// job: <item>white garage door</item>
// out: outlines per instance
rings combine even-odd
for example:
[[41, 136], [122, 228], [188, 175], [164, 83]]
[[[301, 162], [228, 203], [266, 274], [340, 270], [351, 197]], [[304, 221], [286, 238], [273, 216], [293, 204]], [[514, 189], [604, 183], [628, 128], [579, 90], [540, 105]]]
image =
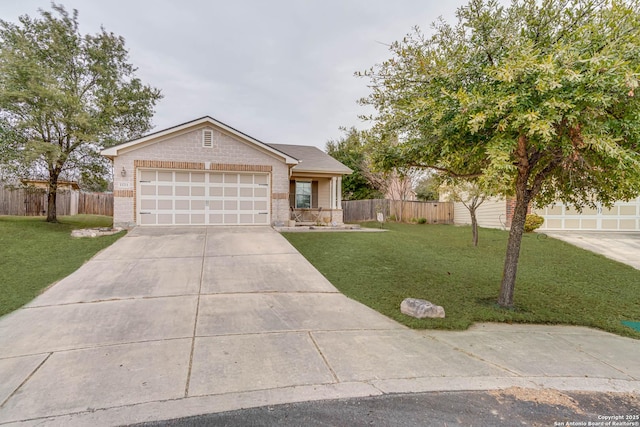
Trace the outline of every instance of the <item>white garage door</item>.
[[546, 208], [536, 210], [536, 213], [544, 217], [545, 221], [541, 229], [552, 230], [576, 230], [631, 231], [640, 231], [640, 198], [626, 202], [616, 202], [611, 209], [600, 207], [594, 209], [584, 208], [581, 213], [577, 212], [574, 208], [564, 206], [560, 204], [544, 207]]
[[270, 191], [268, 174], [260, 173], [248, 173], [164, 170], [139, 170], [137, 176], [137, 223], [141, 225], [266, 225], [270, 223], [269, 207]]

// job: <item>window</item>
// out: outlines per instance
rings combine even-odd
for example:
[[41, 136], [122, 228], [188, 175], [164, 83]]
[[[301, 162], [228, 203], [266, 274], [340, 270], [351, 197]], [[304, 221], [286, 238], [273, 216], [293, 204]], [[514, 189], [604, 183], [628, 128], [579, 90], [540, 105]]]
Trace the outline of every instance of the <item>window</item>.
[[307, 181], [296, 181], [295, 186], [295, 200], [296, 208], [311, 208], [312, 196], [312, 183]]

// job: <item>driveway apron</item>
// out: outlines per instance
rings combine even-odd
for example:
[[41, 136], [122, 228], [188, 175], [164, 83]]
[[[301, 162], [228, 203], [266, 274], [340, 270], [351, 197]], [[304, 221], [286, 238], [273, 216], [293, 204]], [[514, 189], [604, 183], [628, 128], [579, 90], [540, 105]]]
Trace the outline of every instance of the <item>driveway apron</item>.
[[[640, 352], [639, 342], [584, 328], [478, 325], [467, 332], [413, 331], [342, 295], [278, 233], [269, 227], [191, 228], [137, 228], [22, 308], [0, 319], [0, 424], [111, 425], [179, 417], [262, 405], [322, 399], [367, 396], [394, 392], [501, 388], [513, 386], [640, 392], [637, 356]], [[559, 354], [571, 355], [564, 364]], [[535, 351], [523, 351], [530, 344]]]
[[590, 232], [586, 231], [550, 231], [544, 233], [550, 236], [564, 241], [587, 250], [603, 255], [609, 258], [629, 265], [640, 270], [640, 232], [617, 232], [595, 231]]

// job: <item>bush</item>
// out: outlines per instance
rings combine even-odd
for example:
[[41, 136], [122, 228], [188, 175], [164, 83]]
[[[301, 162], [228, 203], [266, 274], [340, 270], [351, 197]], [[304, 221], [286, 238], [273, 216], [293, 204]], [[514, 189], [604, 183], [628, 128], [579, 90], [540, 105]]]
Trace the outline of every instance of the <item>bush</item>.
[[418, 218], [417, 220], [418, 224], [425, 224], [427, 221], [427, 219], [425, 218]]
[[544, 222], [544, 218], [538, 215], [534, 214], [528, 214], [526, 217], [525, 224], [524, 228], [525, 232], [532, 232], [540, 227], [541, 227]]

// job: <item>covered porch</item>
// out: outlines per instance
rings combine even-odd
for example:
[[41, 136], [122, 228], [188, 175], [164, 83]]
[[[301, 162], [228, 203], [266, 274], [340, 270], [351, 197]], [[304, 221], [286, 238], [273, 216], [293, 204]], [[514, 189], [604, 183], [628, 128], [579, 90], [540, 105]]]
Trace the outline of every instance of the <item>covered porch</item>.
[[290, 180], [289, 198], [290, 212], [290, 220], [295, 221], [295, 225], [316, 225], [335, 226], [343, 224], [343, 212], [341, 203], [342, 197], [342, 176], [322, 176], [314, 175], [298, 174], [292, 176]]
[[316, 147], [308, 146], [277, 144], [268, 144], [272, 147], [300, 161], [290, 168], [289, 202], [290, 220], [289, 226], [299, 225], [338, 226], [343, 225], [342, 194], [342, 176], [351, 174], [352, 170]]

